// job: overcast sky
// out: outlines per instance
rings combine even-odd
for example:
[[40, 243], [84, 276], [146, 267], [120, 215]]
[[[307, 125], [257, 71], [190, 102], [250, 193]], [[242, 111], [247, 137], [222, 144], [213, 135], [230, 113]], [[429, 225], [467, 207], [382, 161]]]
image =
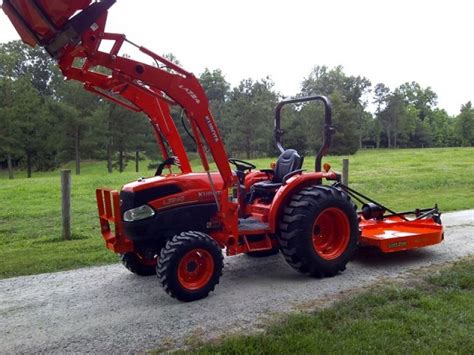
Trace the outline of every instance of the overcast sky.
[[[126, 33], [128, 38], [159, 53], [173, 52], [187, 70], [200, 74], [205, 67], [222, 69], [228, 81], [235, 86], [243, 79], [250, 77], [256, 79], [271, 75], [279, 92], [288, 96], [298, 93], [302, 81], [315, 65], [343, 65], [347, 74], [366, 76], [374, 85], [380, 81], [393, 88], [407, 81], [417, 81], [423, 86], [431, 86], [439, 97], [439, 107], [444, 108], [451, 114], [457, 114], [462, 104], [474, 99], [474, 42], [474, 0], [433, 1], [413, 0], [352, 1], [288, 0], [243, 0], [237, 1], [197, 0], [118, 0], [109, 14], [108, 31]], [[12, 26], [2, 12], [0, 16], [0, 43], [18, 38]]]

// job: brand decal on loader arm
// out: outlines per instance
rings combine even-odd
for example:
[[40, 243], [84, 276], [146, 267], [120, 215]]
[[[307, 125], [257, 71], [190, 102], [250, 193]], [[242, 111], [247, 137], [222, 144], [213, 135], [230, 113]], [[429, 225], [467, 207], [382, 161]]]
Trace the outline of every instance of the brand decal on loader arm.
[[201, 101], [195, 93], [190, 89], [182, 85], [179, 85], [178, 87], [183, 90], [198, 104], [202, 103], [201, 102]]
[[206, 116], [205, 119], [209, 129], [211, 133], [215, 143], [219, 142], [219, 137], [217, 133], [217, 131], [212, 121], [209, 116]]

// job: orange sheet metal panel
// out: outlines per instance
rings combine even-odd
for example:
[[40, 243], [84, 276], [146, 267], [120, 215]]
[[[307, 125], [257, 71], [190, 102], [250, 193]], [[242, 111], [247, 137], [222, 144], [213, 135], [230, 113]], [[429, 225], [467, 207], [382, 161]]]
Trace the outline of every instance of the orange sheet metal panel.
[[360, 244], [363, 246], [373, 246], [379, 248], [382, 252], [386, 253], [409, 250], [437, 244], [443, 241], [443, 229], [442, 225], [436, 223], [431, 219], [427, 219], [415, 221], [404, 221], [396, 217], [392, 219], [388, 218], [381, 221], [372, 220], [368, 221], [362, 220], [360, 224], [361, 231]]
[[13, 7], [8, 3], [4, 2], [2, 8], [5, 13], [10, 20], [16, 30], [20, 36], [23, 42], [33, 47], [37, 44], [36, 39], [32, 32], [29, 31], [28, 27], [25, 27], [24, 23], [18, 17]]
[[60, 27], [78, 11], [86, 8], [93, 2], [90, 0], [67, 0], [59, 1], [43, 0], [39, 0], [38, 2], [48, 14], [56, 26]]

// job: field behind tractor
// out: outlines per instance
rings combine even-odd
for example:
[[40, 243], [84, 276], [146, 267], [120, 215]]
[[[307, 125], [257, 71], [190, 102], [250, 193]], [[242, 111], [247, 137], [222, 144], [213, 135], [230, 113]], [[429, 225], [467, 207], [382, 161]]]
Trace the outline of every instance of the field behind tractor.
[[[110, 187], [118, 189], [125, 183], [141, 176], [149, 176], [154, 173], [148, 170], [136, 173], [129, 169], [123, 173], [107, 174], [105, 162], [84, 162], [81, 176], [73, 176], [72, 198], [73, 238], [69, 241], [61, 241], [59, 172], [35, 173], [32, 179], [22, 178], [23, 172], [16, 172], [17, 179], [11, 180], [0, 174], [0, 199], [2, 208], [0, 212], [0, 278], [42, 273], [117, 262], [117, 258], [104, 247], [100, 234], [96, 215], [95, 192], [96, 187]], [[418, 207], [431, 207], [437, 202], [442, 211], [450, 211], [474, 208], [474, 148], [442, 148], [438, 149], [372, 150], [363, 150], [350, 157], [350, 186], [394, 209], [403, 210]], [[342, 157], [327, 157], [325, 161], [330, 162], [335, 170], [340, 170]], [[273, 159], [251, 159], [259, 168], [268, 168]], [[314, 158], [308, 156], [303, 167], [309, 171], [313, 170]], [[199, 170], [199, 162], [195, 161], [193, 165]]]

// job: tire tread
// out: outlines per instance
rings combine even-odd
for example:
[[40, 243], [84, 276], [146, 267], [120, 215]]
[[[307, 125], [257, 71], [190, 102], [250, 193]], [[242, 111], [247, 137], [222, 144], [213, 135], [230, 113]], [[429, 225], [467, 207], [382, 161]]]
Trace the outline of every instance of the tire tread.
[[[223, 262], [223, 257], [221, 249], [215, 240], [205, 233], [194, 231], [188, 231], [179, 234], [170, 239], [164, 248], [162, 248], [156, 269], [156, 273], [164, 289], [171, 297], [176, 298], [182, 301], [192, 301], [206, 297], [212, 291], [214, 291], [215, 287], [219, 282], [220, 277], [222, 276]], [[171, 270], [174, 266], [176, 256], [181, 250], [186, 249], [192, 250], [194, 245], [197, 247], [205, 246], [209, 250], [220, 251], [214, 254], [219, 257], [214, 262], [216, 269], [216, 273], [205, 288], [202, 292], [194, 293], [187, 293], [175, 286], [176, 280]]]
[[[320, 278], [333, 276], [340, 272], [344, 271], [347, 263], [351, 258], [356, 249], [358, 236], [354, 224], [358, 225], [356, 207], [348, 195], [336, 188], [327, 186], [315, 185], [303, 189], [295, 194], [284, 209], [280, 225], [279, 239], [281, 252], [290, 266], [299, 272], [305, 274]], [[314, 220], [314, 216], [311, 211], [321, 205], [329, 201], [345, 207], [350, 212], [349, 219], [351, 226], [351, 235], [348, 247], [350, 250], [342, 256], [335, 262], [327, 263], [323, 260], [316, 265], [313, 257], [307, 256], [310, 254], [304, 249], [302, 236], [305, 233], [304, 228], [311, 228]], [[308, 223], [311, 223], [311, 227], [308, 227]]]

